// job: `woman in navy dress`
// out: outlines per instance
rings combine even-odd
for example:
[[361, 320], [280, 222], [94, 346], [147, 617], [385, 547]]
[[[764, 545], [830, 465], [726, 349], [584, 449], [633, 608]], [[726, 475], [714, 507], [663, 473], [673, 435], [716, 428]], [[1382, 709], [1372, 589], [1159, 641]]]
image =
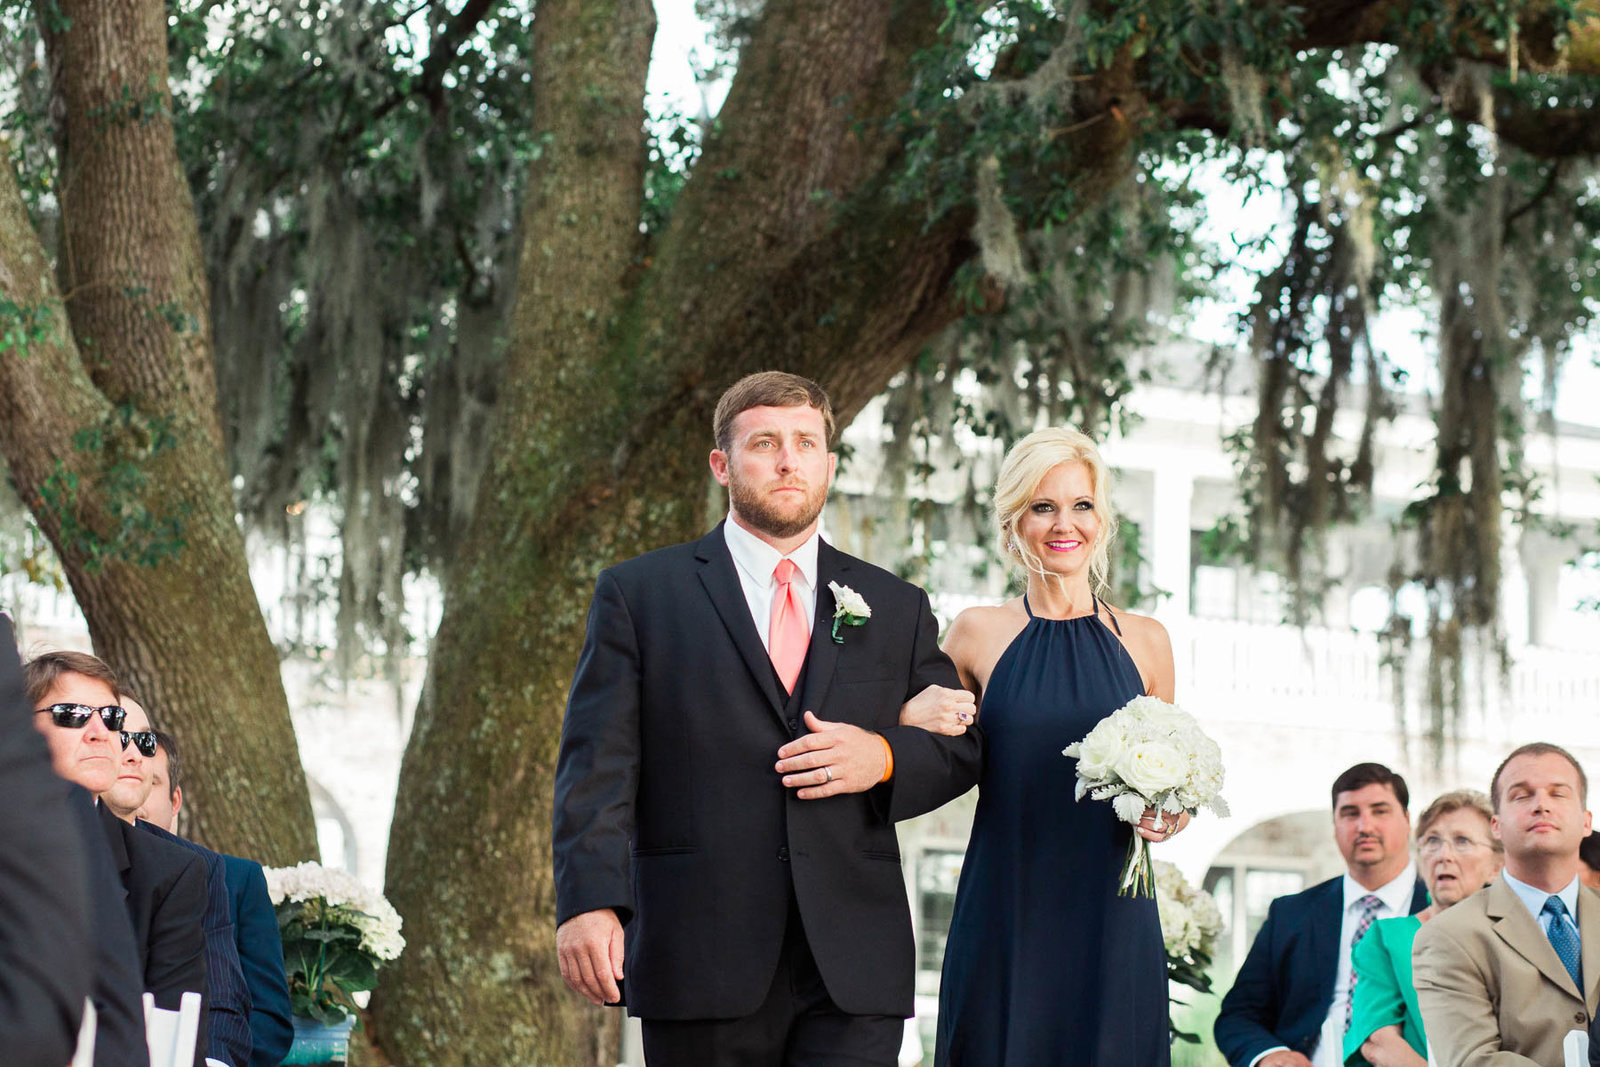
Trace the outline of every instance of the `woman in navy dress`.
[[[1086, 735], [1098, 721], [1142, 693], [1173, 700], [1174, 661], [1165, 629], [1153, 619], [1109, 609], [1094, 591], [1105, 586], [1109, 548], [1115, 532], [1105, 469], [1092, 440], [1074, 430], [1048, 429], [1027, 436], [1007, 455], [995, 489], [994, 509], [1003, 549], [1027, 571], [1027, 594], [1000, 606], [969, 608], [954, 620], [944, 646], [975, 699], [985, 738], [985, 766], [946, 950], [941, 989], [935, 1067], [1165, 1067], [1169, 1064], [1168, 993], [1163, 942], [1154, 899], [1117, 897], [1118, 878], [1134, 828], [1115, 819], [1110, 802], [1074, 801], [1076, 763], [1061, 750]], [[963, 730], [973, 707], [942, 691], [923, 694], [904, 708], [901, 721], [947, 732]], [[1150, 813], [1136, 831], [1154, 842], [1168, 839], [1188, 821]]]

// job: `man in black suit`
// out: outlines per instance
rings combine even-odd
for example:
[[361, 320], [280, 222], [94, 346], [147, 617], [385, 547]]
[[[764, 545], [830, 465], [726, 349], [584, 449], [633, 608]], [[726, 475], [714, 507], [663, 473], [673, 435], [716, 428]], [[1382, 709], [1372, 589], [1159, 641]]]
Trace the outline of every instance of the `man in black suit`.
[[[120, 882], [139, 960], [143, 990], [153, 993], [159, 1007], [176, 1010], [184, 992], [200, 992], [204, 1005], [209, 993], [204, 950], [203, 917], [208, 894], [204, 862], [181, 847], [135, 830], [100, 803], [95, 813]], [[114, 672], [94, 655], [55, 650], [32, 659], [24, 669], [24, 685], [37, 729], [44, 733], [57, 774], [98, 796], [114, 784], [122, 749], [120, 732], [126, 712], [117, 701], [118, 684]], [[196, 1063], [203, 1066], [204, 1046], [197, 1048]], [[206, 1032], [206, 1009], [203, 1005], [201, 1031]]]
[[1348, 872], [1297, 894], [1275, 900], [1222, 1006], [1214, 1027], [1216, 1043], [1232, 1067], [1343, 1067], [1343, 1033], [1348, 1029], [1353, 947], [1377, 919], [1420, 912], [1428, 898], [1410, 857], [1409, 793], [1403, 778], [1379, 763], [1361, 763], [1340, 774], [1332, 788], [1335, 835]]
[[98, 799], [122, 821], [198, 855], [206, 868], [207, 892], [204, 923], [207, 981], [211, 993], [207, 1026], [199, 1041], [205, 1056], [230, 1067], [248, 1067], [252, 1043], [250, 1028], [251, 1003], [236, 945], [235, 923], [221, 855], [135, 817], [152, 792], [156, 736], [144, 707], [128, 693], [122, 693], [121, 701], [125, 714], [119, 775], [111, 788]]
[[[293, 1023], [279, 927], [262, 867], [255, 861], [225, 854], [221, 857], [232, 911], [236, 950], [249, 996], [250, 1067], [277, 1067], [287, 1055], [293, 1040]], [[152, 788], [138, 814], [142, 826], [151, 824], [176, 834], [177, 817], [183, 806], [182, 761], [176, 739], [157, 729], [155, 755], [149, 760]]]
[[925, 593], [883, 571], [838, 552], [817, 537], [818, 520], [834, 470], [831, 409], [823, 390], [805, 379], [772, 371], [742, 379], [723, 396], [715, 416], [711, 470], [730, 495], [729, 519], [702, 539], [626, 561], [600, 574], [563, 727], [555, 791], [554, 849], [560, 966], [569, 985], [595, 1003], [625, 1001], [642, 1020], [646, 1059], [654, 1067], [743, 1063], [893, 1065], [912, 1009], [914, 949], [894, 823], [932, 809], [971, 788], [980, 772], [981, 744], [976, 731], [946, 737], [896, 724], [900, 705], [932, 684], [960, 690], [956, 671], [936, 645], [937, 628]]
[[94, 947], [91, 937], [85, 844], [68, 808], [68, 786], [52, 773], [48, 750], [29, 722], [31, 708], [25, 703], [19, 662], [9, 619], [0, 614], [0, 791], [7, 799], [7, 817], [0, 821], [0, 1033], [5, 1039], [5, 1061], [18, 1067], [60, 1067], [71, 1058], [93, 973]]

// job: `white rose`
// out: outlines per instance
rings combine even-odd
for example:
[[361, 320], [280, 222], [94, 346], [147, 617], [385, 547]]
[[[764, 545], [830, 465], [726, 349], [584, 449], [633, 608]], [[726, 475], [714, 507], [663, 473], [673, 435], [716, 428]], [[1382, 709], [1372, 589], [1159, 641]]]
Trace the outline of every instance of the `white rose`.
[[1096, 728], [1076, 747], [1079, 761], [1078, 775], [1091, 780], [1102, 780], [1108, 778], [1115, 770], [1127, 751], [1126, 740], [1117, 730], [1101, 727]]
[[848, 586], [842, 586], [835, 582], [829, 581], [829, 589], [833, 594], [837, 609], [847, 616], [863, 618], [870, 618], [872, 613], [869, 605], [861, 595]]
[[1182, 753], [1169, 742], [1154, 740], [1134, 745], [1117, 765], [1118, 776], [1130, 787], [1149, 799], [1181, 785], [1187, 780], [1187, 768]]

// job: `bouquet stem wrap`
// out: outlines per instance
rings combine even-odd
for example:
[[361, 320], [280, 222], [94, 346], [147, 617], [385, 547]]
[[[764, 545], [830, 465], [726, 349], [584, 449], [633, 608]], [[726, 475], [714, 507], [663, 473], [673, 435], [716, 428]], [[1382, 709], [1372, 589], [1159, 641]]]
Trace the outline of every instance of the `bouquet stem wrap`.
[[1149, 841], [1136, 833], [1132, 837], [1120, 880], [1118, 896], [1154, 897], [1155, 877]]

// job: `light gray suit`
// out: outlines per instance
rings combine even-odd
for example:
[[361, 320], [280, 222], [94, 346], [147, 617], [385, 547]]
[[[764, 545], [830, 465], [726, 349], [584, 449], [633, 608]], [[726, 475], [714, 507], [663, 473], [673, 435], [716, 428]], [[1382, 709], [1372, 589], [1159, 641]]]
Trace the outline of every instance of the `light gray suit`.
[[1563, 1040], [1571, 1030], [1585, 1030], [1600, 1004], [1600, 894], [1580, 887], [1577, 919], [1581, 936], [1583, 991], [1578, 990], [1536, 919], [1501, 876], [1489, 886], [1422, 925], [1413, 947], [1414, 982], [1431, 1052], [1440, 1067], [1563, 1067]]

